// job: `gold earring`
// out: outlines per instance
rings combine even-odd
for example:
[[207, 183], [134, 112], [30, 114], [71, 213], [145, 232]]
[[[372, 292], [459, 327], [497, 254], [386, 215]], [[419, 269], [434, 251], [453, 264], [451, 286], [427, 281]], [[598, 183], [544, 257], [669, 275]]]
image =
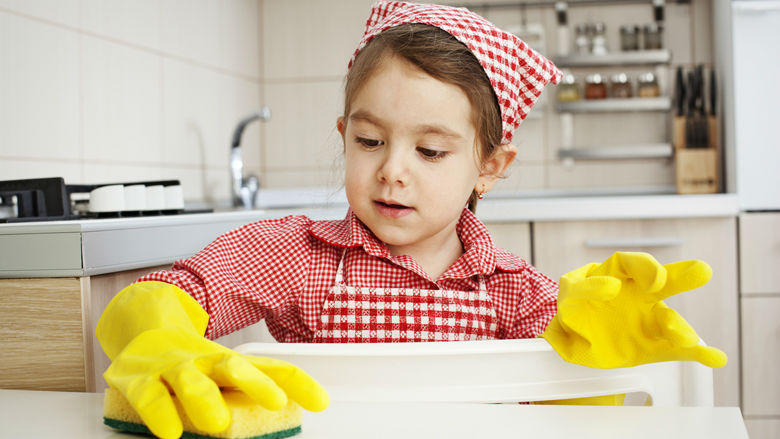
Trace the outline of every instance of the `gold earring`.
[[482, 199], [484, 198], [484, 194], [486, 193], [482, 192], [477, 192], [477, 198], [481, 200]]

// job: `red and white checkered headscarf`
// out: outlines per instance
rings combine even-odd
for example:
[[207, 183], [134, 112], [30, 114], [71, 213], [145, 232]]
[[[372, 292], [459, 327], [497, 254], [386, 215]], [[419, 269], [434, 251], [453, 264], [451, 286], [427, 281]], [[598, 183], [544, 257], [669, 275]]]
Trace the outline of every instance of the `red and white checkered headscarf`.
[[541, 93], [544, 86], [551, 82], [557, 85], [563, 74], [551, 61], [532, 49], [523, 41], [516, 36], [500, 29], [482, 17], [466, 9], [446, 6], [379, 0], [373, 5], [362, 40], [349, 63], [350, 69], [359, 52], [375, 36], [385, 30], [398, 25], [412, 23], [432, 25], [445, 31], [467, 46], [480, 62], [491, 83], [501, 109], [502, 125], [502, 144], [511, 143], [514, 131], [527, 115]]

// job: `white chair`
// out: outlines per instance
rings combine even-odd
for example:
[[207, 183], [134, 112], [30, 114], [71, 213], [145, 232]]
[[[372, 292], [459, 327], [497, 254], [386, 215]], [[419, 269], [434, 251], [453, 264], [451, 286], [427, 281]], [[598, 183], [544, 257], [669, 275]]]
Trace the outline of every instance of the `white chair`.
[[328, 390], [333, 401], [366, 402], [506, 402], [551, 400], [626, 393], [625, 405], [643, 405], [647, 402], [655, 406], [713, 406], [713, 381], [711, 369], [694, 362], [665, 362], [618, 369], [595, 369], [564, 362], [544, 339], [526, 339], [427, 343], [368, 344], [318, 344], [246, 343], [235, 348], [238, 352], [282, 359], [299, 366], [313, 376]]

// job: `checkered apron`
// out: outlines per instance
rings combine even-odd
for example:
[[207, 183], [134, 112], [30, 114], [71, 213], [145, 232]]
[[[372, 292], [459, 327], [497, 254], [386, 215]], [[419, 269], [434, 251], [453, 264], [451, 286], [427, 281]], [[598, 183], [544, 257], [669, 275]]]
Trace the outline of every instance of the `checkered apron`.
[[314, 342], [327, 343], [421, 342], [434, 341], [451, 341], [493, 339], [497, 337], [497, 317], [483, 278], [479, 277], [478, 291], [432, 290], [409, 288], [380, 288], [347, 286], [344, 281], [344, 255], [341, 256], [334, 286], [330, 288], [321, 316], [321, 324], [314, 337]]

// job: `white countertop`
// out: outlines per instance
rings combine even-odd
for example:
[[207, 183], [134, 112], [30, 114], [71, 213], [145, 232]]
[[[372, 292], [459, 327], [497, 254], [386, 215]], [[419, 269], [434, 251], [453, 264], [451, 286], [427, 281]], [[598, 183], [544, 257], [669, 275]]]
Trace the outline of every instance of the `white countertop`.
[[[356, 438], [426, 438], [443, 437], [458, 439], [519, 437], [600, 439], [611, 438], [660, 438], [667, 439], [701, 437], [711, 439], [747, 439], [747, 431], [738, 407], [640, 407], [553, 406], [506, 404], [417, 403], [351, 403], [337, 402], [321, 413], [305, 413], [301, 434], [292, 437], [298, 439], [331, 438], [349, 439]], [[138, 436], [119, 433], [102, 424], [103, 393], [88, 393], [0, 390], [0, 438], [29, 438], [46, 439], [138, 438]]]
[[[88, 276], [165, 264], [192, 255], [221, 234], [250, 222], [293, 214], [303, 214], [315, 219], [342, 219], [348, 209], [342, 197], [330, 197], [324, 205], [302, 208], [279, 208], [151, 217], [0, 224], [0, 278]], [[730, 194], [700, 195], [649, 195], [557, 197], [512, 197], [508, 195], [496, 194], [479, 202], [477, 213], [484, 222], [514, 222], [612, 219], [645, 219], [737, 216], [738, 212], [737, 196]], [[286, 195], [280, 192], [279, 199]]]

